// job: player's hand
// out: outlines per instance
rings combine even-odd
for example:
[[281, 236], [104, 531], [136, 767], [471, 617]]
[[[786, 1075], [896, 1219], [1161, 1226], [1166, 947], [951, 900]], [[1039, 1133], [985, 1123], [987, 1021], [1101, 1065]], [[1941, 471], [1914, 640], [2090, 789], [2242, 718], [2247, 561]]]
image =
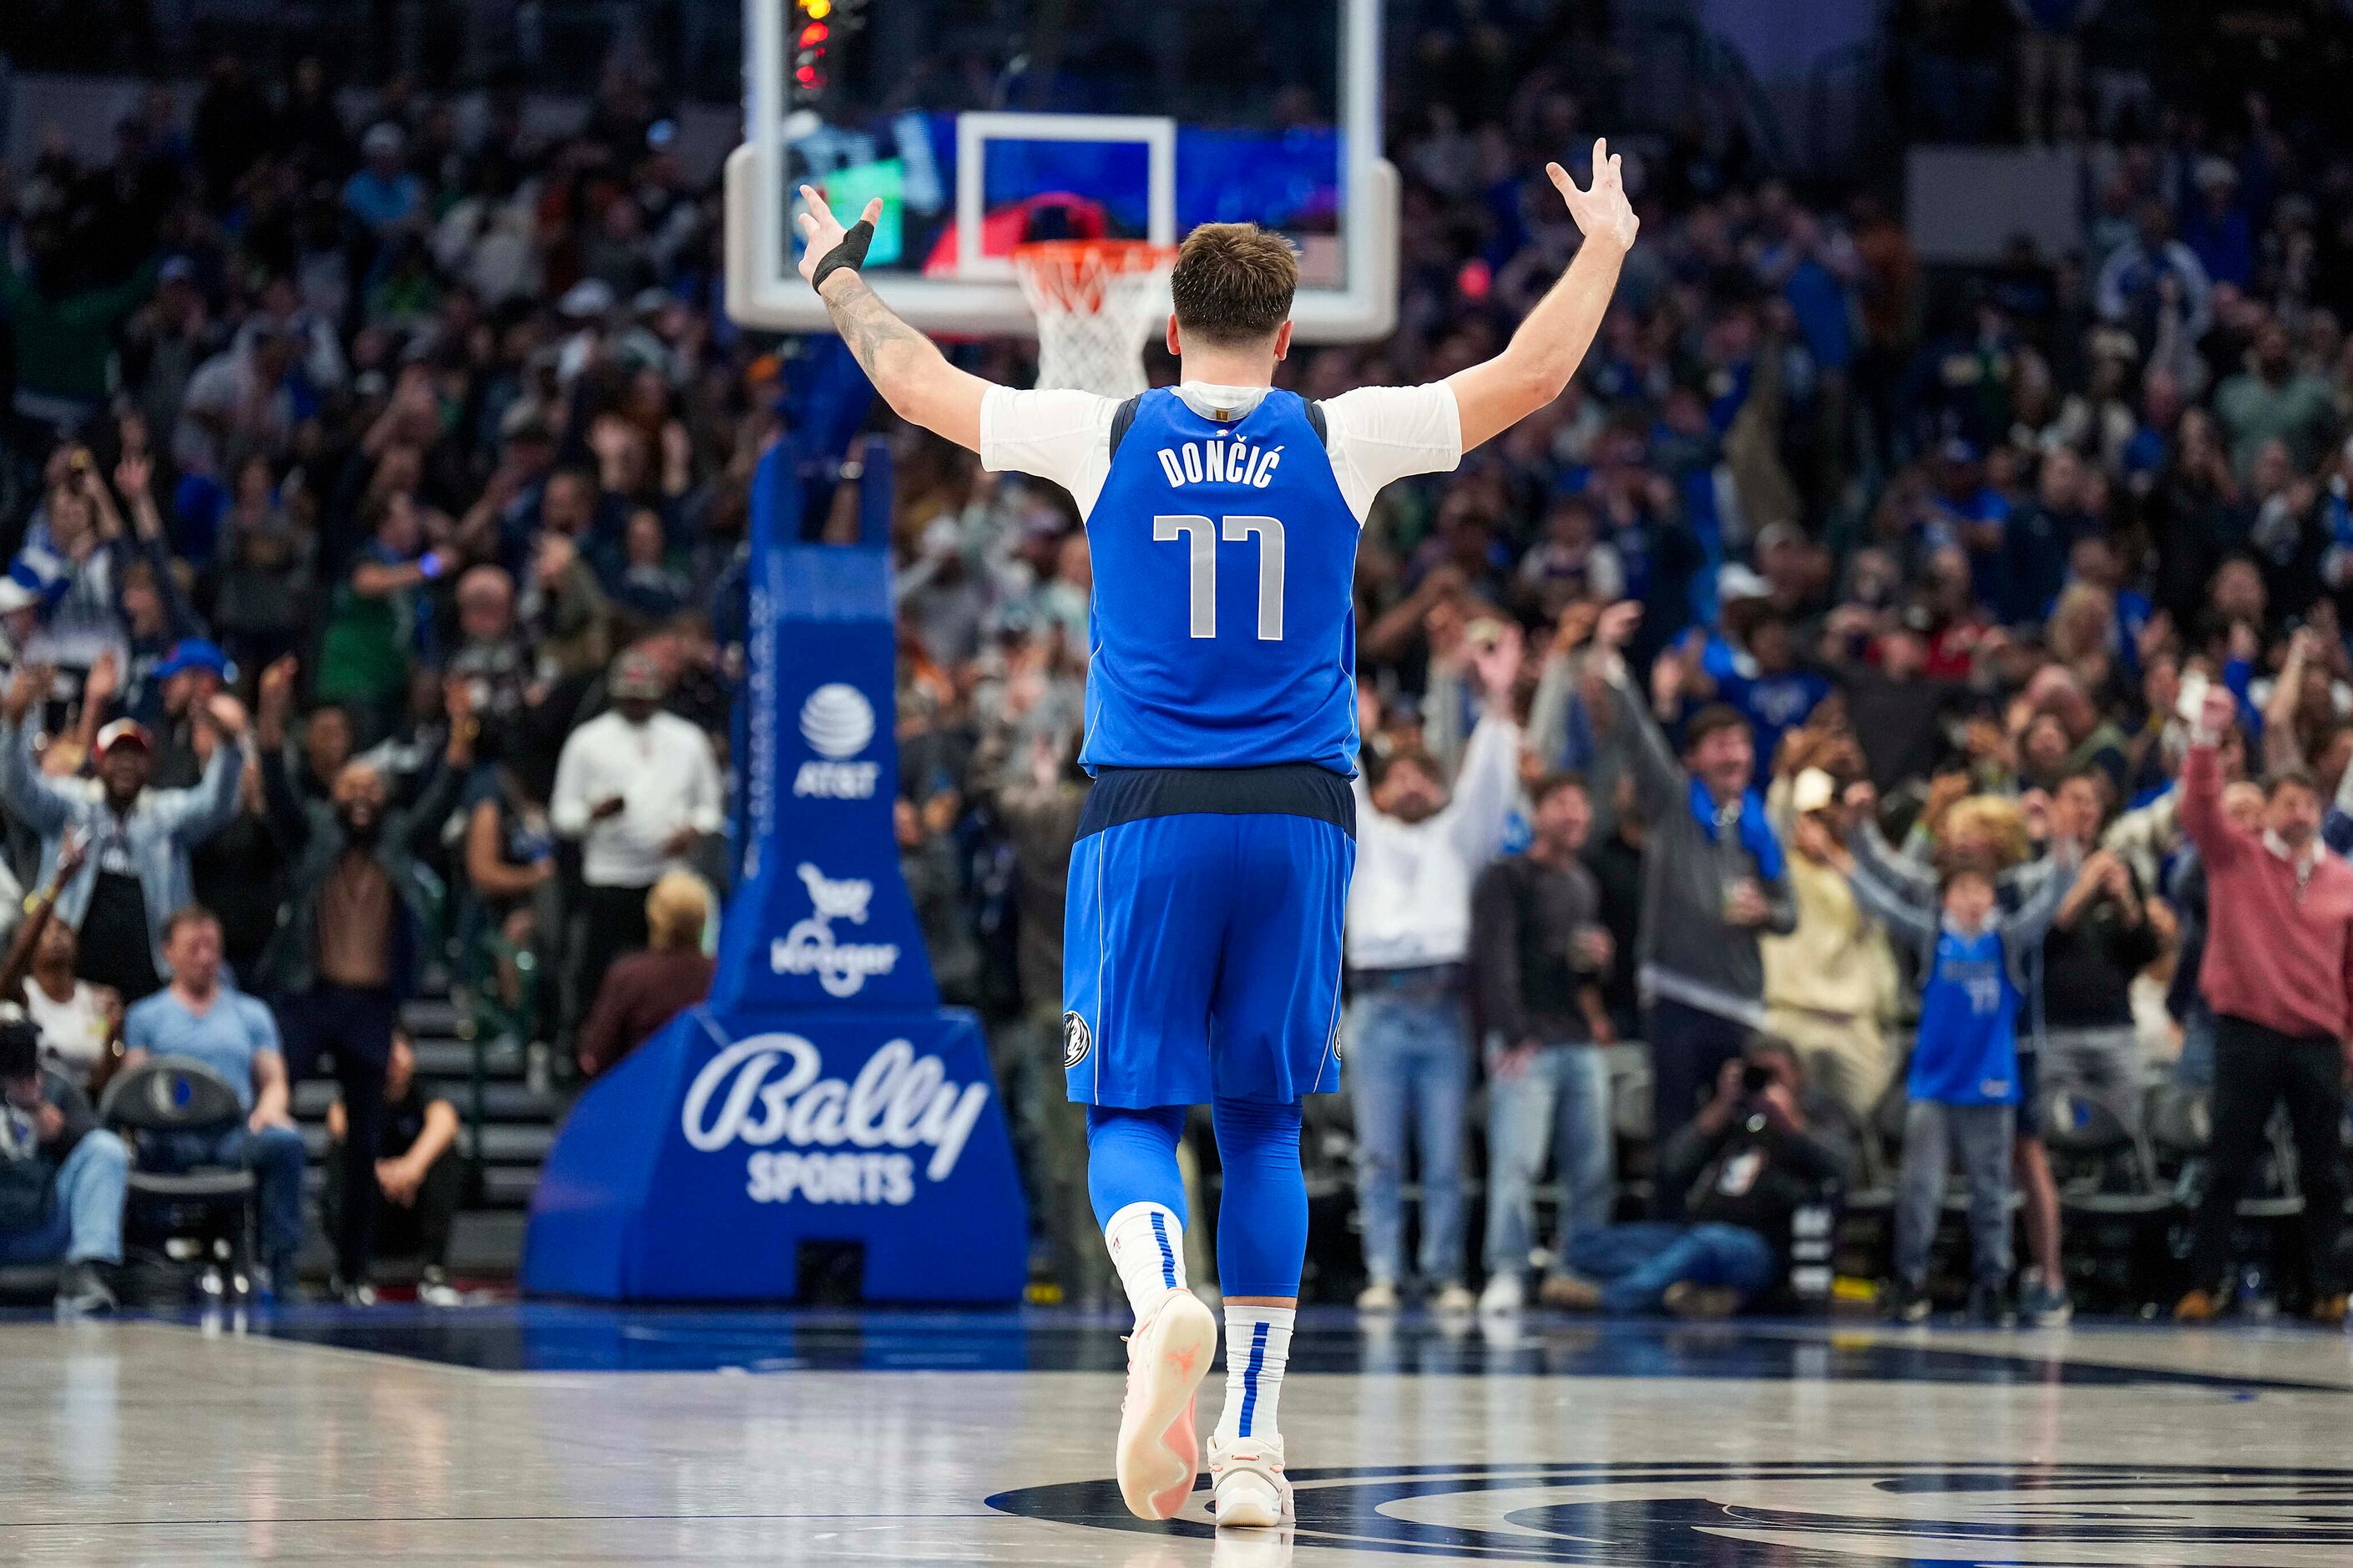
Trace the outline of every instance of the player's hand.
[[[818, 265], [845, 238], [846, 226], [839, 220], [822, 196], [812, 185], [803, 184], [798, 189], [806, 208], [796, 219], [806, 244], [797, 270], [806, 282], [812, 280]], [[882, 210], [882, 199], [877, 196], [870, 201], [860, 217], [869, 222], [879, 220]]]
[[1640, 223], [1623, 190], [1620, 158], [1608, 152], [1606, 138], [1598, 138], [1593, 147], [1591, 184], [1580, 191], [1558, 163], [1547, 163], [1546, 173], [1560, 193], [1574, 221], [1587, 239], [1614, 244], [1621, 252], [1632, 247]]

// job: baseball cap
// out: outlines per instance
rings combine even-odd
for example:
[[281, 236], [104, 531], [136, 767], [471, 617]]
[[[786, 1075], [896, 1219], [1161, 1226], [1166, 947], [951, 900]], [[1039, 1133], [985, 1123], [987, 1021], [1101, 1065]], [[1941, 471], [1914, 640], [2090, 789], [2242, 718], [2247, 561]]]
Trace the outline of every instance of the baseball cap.
[[131, 719], [119, 719], [102, 727], [96, 736], [94, 749], [97, 756], [103, 758], [120, 744], [130, 743], [153, 753], [152, 738], [144, 726]]
[[209, 640], [199, 638], [185, 638], [174, 644], [153, 672], [156, 679], [166, 679], [189, 670], [206, 670], [225, 682], [235, 679], [235, 669], [223, 649]]

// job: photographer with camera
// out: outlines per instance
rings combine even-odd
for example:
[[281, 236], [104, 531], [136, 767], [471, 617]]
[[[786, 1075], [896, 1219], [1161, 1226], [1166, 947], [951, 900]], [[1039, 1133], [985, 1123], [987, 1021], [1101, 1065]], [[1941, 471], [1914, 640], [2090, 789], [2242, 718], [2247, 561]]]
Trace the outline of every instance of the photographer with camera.
[[57, 1289], [57, 1304], [69, 1310], [103, 1313], [117, 1304], [104, 1273], [120, 1264], [129, 1168], [128, 1150], [120, 1139], [99, 1126], [89, 1099], [65, 1077], [41, 1065], [39, 1030], [26, 1020], [13, 1018], [0, 1023], [0, 1266], [64, 1261]]
[[1794, 1213], [1852, 1178], [1856, 1152], [1836, 1130], [1842, 1125], [1833, 1104], [1807, 1086], [1803, 1064], [1788, 1043], [1760, 1033], [1748, 1038], [1741, 1057], [1720, 1068], [1714, 1097], [1670, 1142], [1662, 1155], [1656, 1180], [1679, 1193], [1688, 1223], [1645, 1222], [1610, 1226], [1572, 1235], [1564, 1245], [1565, 1272], [1546, 1281], [1546, 1304], [1624, 1315], [1659, 1311], [1687, 1318], [1724, 1318], [1768, 1296], [1786, 1280]]

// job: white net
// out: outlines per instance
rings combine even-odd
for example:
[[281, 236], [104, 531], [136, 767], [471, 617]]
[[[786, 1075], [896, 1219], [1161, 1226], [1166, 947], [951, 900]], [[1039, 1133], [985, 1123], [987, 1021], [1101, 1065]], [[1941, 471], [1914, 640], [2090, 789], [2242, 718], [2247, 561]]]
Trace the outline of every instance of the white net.
[[1140, 242], [1049, 241], [1018, 247], [1012, 258], [1025, 299], [1036, 318], [1040, 350], [1038, 385], [1041, 388], [1075, 388], [1123, 399], [1146, 388], [1141, 352], [1168, 310], [1167, 281], [1175, 249]]

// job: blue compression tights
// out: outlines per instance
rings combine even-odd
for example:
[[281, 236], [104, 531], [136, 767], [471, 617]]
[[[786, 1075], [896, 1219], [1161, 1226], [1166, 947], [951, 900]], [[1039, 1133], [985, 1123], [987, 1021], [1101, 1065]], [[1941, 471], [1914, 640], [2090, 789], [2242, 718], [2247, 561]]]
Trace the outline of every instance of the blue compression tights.
[[[1298, 1104], [1220, 1099], [1211, 1106], [1224, 1182], [1217, 1241], [1220, 1289], [1228, 1296], [1289, 1298], [1297, 1295], [1306, 1240], [1307, 1205], [1300, 1158], [1301, 1108]], [[1136, 1110], [1089, 1107], [1089, 1193], [1099, 1226], [1130, 1204], [1151, 1203], [1166, 1206], [1183, 1226], [1189, 1223], [1176, 1153], [1187, 1113], [1181, 1106]]]

